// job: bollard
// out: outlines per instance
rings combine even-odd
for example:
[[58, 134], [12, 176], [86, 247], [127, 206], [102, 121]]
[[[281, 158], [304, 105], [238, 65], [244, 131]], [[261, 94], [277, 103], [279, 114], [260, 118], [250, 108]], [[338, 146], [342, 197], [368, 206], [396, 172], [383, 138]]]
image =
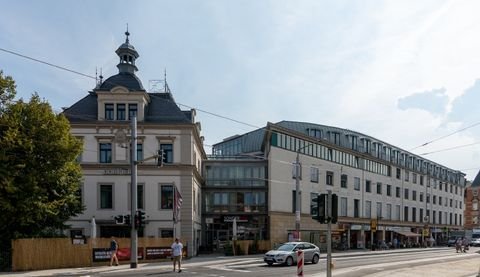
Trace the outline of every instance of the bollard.
[[303, 251], [299, 250], [298, 252], [297, 250], [297, 276], [304, 276], [303, 273], [304, 259], [304, 255]]

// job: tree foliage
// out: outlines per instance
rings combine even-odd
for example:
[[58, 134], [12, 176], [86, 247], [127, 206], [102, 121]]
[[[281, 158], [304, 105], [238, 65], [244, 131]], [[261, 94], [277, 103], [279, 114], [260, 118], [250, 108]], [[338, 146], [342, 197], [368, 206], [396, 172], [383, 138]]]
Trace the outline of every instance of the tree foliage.
[[14, 98], [16, 94], [16, 86], [14, 81], [12, 77], [10, 76], [4, 76], [2, 70], [0, 70], [0, 112], [1, 112], [4, 106], [14, 99]]
[[[56, 115], [49, 104], [41, 100], [38, 95], [34, 94], [29, 102], [19, 101], [6, 105], [0, 116], [0, 210], [2, 214], [0, 218], [0, 247], [9, 246], [11, 239], [23, 237], [36, 237], [49, 230], [66, 228], [65, 223], [69, 218], [82, 212], [83, 208], [78, 192], [81, 179], [81, 169], [75, 158], [81, 153], [81, 142], [71, 135], [69, 121], [62, 115]], [[5, 79], [0, 76], [0, 80]]]

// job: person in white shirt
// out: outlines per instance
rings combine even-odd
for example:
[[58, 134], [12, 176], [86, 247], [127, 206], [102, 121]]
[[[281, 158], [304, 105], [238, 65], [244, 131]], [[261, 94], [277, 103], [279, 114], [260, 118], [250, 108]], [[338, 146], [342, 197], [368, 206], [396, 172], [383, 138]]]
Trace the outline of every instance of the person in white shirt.
[[177, 237], [171, 247], [172, 249], [173, 267], [173, 271], [175, 272], [176, 268], [176, 264], [178, 261], [178, 270], [179, 274], [182, 270], [181, 269], [181, 262], [183, 249], [183, 245]]

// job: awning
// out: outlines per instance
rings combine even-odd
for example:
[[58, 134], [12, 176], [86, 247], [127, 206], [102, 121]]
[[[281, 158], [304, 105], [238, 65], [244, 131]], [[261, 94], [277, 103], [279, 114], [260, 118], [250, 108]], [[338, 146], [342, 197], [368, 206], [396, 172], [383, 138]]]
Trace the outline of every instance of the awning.
[[393, 231], [401, 235], [409, 237], [420, 237], [421, 235], [422, 234], [417, 234], [410, 231], [399, 231], [395, 230]]

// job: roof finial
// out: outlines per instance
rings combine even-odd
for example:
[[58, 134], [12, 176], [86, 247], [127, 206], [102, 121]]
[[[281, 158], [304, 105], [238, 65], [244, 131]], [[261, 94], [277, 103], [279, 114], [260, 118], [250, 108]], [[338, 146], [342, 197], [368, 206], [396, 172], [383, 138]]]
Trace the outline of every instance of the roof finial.
[[126, 36], [126, 43], [129, 43], [129, 38], [128, 38], [130, 34], [128, 30], [128, 24], [127, 22], [127, 26], [125, 34]]

